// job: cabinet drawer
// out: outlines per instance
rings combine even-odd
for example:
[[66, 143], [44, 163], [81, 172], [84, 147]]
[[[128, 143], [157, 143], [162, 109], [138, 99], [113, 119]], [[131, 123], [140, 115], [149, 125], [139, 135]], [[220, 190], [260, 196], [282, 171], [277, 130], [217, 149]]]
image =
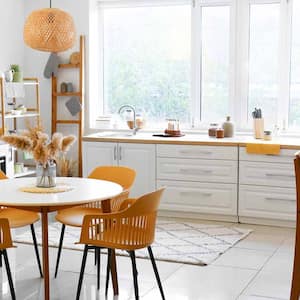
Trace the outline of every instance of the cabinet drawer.
[[239, 192], [239, 216], [260, 218], [279, 219], [283, 220], [294, 221], [296, 216], [296, 194], [295, 189], [274, 187], [268, 187], [250, 186], [240, 185]]
[[279, 155], [273, 155], [253, 154], [248, 154], [246, 151], [246, 147], [240, 147], [239, 152], [239, 160], [250, 161], [275, 162], [273, 163], [288, 163], [292, 164], [293, 162], [294, 157], [295, 153], [299, 150], [281, 149], [281, 150]]
[[236, 147], [212, 146], [200, 146], [194, 145], [196, 146], [186, 145], [157, 145], [157, 157], [180, 158], [191, 158], [210, 159], [227, 160], [225, 159], [232, 160], [237, 160], [238, 148]]
[[160, 207], [162, 209], [176, 211], [206, 213], [228, 215], [237, 215], [237, 185], [233, 184], [213, 184], [189, 182], [176, 182], [164, 180], [160, 180], [156, 182], [158, 188], [164, 186], [166, 187]]
[[233, 183], [237, 183], [237, 161], [227, 161], [205, 160], [187, 159], [165, 158], [157, 158], [157, 179], [163, 179], [168, 180], [172, 179], [177, 180], [191, 181], [212, 182]]
[[241, 161], [239, 171], [239, 179], [241, 184], [250, 184], [263, 185], [283, 187], [295, 187], [294, 167], [292, 163], [286, 164], [280, 164], [260, 162], [255, 162]]

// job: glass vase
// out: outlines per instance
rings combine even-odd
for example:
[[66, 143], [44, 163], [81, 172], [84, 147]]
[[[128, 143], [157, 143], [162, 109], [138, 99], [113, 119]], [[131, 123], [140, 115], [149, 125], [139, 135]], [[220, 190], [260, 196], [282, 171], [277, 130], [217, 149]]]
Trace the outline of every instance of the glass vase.
[[54, 161], [50, 160], [45, 164], [37, 163], [36, 168], [36, 186], [39, 187], [46, 188], [55, 187], [56, 185], [56, 164]]

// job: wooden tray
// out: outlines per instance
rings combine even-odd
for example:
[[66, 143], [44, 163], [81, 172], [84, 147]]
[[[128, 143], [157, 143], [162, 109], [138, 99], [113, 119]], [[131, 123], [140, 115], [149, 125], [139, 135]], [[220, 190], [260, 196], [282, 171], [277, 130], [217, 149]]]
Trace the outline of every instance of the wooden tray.
[[179, 131], [167, 130], [167, 128], [164, 132], [165, 134], [171, 136], [176, 137], [180, 137], [185, 135]]

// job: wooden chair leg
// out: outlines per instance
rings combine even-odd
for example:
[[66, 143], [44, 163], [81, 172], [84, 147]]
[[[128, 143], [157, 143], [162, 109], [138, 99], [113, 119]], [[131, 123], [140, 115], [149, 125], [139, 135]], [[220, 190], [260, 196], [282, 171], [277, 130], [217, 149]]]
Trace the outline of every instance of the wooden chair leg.
[[55, 277], [54, 275], [55, 279], [57, 276], [59, 265], [61, 254], [63, 243], [64, 235], [65, 231], [65, 227], [67, 227], [63, 224], [62, 223], [61, 233], [60, 237], [58, 250], [56, 263], [55, 272]]
[[135, 294], [135, 299], [138, 300], [139, 298], [138, 282], [137, 277], [137, 272], [136, 263], [135, 252], [133, 251], [129, 251], [132, 264], [132, 268], [134, 284]]
[[41, 264], [39, 252], [37, 242], [34, 226], [33, 224], [30, 225], [31, 231], [33, 242], [34, 247], [37, 260], [39, 270], [41, 278], [42, 276], [43, 278], [43, 274]]
[[165, 298], [164, 294], [163, 289], [160, 278], [156, 264], [153, 254], [151, 246], [148, 246], [148, 251], [151, 261], [155, 275], [160, 292], [163, 300], [165, 300]]
[[88, 245], [85, 245], [83, 256], [81, 267], [79, 279], [78, 285], [77, 289], [76, 300], [79, 300], [80, 296], [81, 289], [83, 280], [84, 273], [86, 262], [88, 250]]
[[111, 260], [111, 249], [107, 249], [108, 253], [107, 254], [107, 263], [106, 278], [105, 294], [105, 296], [107, 296], [108, 292], [109, 283], [109, 279]]
[[300, 219], [297, 215], [296, 239], [295, 244], [294, 262], [293, 271], [292, 282], [291, 289], [290, 300], [297, 300], [299, 299], [300, 291]]
[[100, 288], [100, 262], [101, 250], [98, 246], [97, 248], [96, 246], [95, 253], [97, 253], [97, 290], [101, 289]]
[[6, 268], [8, 280], [9, 281], [9, 285], [11, 294], [12, 300], [16, 300], [15, 292], [13, 282], [10, 268], [8, 258], [6, 249], [5, 249], [3, 250], [2, 251], [2, 252]]

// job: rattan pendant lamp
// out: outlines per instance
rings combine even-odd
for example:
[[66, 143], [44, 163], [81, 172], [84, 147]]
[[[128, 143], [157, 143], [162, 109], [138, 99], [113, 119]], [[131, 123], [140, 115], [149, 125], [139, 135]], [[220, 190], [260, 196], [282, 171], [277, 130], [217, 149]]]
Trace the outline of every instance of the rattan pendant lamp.
[[37, 50], [49, 52], [61, 52], [66, 50], [70, 48], [74, 45], [76, 36], [74, 23], [71, 15], [61, 10], [56, 8], [52, 8], [52, 4], [50, 0], [50, 8], [46, 8], [38, 10], [33, 11], [27, 18], [25, 22], [24, 29], [24, 40], [27, 45], [32, 48]]

